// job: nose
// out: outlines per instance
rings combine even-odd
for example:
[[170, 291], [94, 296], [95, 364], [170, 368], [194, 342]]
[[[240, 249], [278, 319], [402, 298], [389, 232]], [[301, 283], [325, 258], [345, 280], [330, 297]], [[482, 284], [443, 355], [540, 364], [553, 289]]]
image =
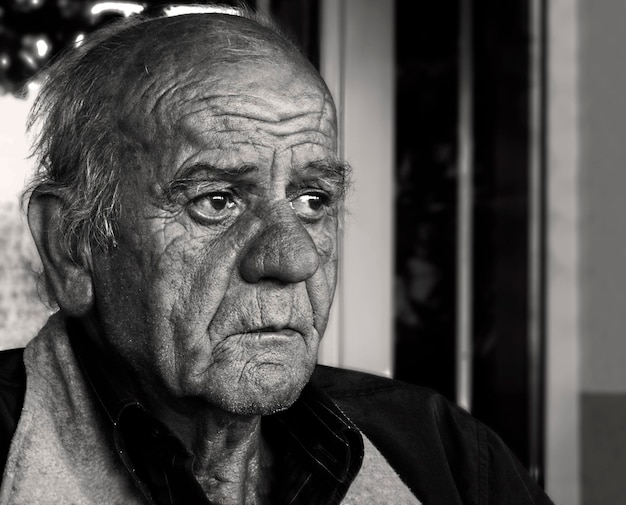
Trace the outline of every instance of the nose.
[[272, 220], [249, 242], [240, 263], [240, 271], [242, 276], [247, 282], [256, 283], [265, 280], [273, 280], [284, 284], [301, 282], [307, 280], [317, 271], [320, 261], [316, 245], [298, 217], [294, 215], [293, 210], [289, 209], [274, 209]]

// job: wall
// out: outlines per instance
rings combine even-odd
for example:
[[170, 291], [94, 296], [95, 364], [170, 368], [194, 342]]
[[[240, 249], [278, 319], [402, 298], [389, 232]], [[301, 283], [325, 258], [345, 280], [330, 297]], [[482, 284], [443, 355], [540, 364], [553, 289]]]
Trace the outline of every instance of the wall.
[[582, 327], [581, 368], [581, 390], [582, 492], [584, 504], [610, 504], [623, 503], [626, 492], [624, 473], [626, 466], [626, 309], [626, 269], [624, 265], [626, 246], [626, 112], [626, 62], [624, 56], [626, 48], [626, 33], [623, 22], [626, 17], [626, 3], [621, 0], [579, 1], [580, 94], [581, 212], [581, 323]]
[[28, 147], [25, 131], [26, 116], [32, 100], [18, 99], [10, 95], [0, 96], [0, 302], [0, 349], [23, 346], [33, 337], [47, 317], [50, 311], [40, 302], [37, 290], [37, 274], [40, 270], [40, 262], [33, 242], [27, 227], [25, 217], [20, 209], [19, 196], [31, 173], [31, 161], [27, 159]]

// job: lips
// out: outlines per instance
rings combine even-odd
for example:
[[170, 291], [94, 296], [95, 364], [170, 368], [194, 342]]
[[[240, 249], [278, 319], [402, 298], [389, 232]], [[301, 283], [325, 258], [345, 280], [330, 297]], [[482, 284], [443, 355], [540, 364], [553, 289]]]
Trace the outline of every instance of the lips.
[[290, 328], [279, 328], [272, 326], [264, 326], [266, 327], [252, 329], [245, 331], [241, 333], [245, 336], [251, 336], [259, 338], [280, 337], [284, 337], [291, 338], [300, 336], [301, 332], [295, 330]]
[[250, 335], [265, 336], [274, 335], [288, 337], [306, 336], [311, 334], [312, 330], [311, 323], [300, 317], [282, 318], [242, 318], [236, 321], [229, 321], [222, 325], [221, 328], [215, 327], [213, 328], [223, 335], [229, 334], [230, 335]]

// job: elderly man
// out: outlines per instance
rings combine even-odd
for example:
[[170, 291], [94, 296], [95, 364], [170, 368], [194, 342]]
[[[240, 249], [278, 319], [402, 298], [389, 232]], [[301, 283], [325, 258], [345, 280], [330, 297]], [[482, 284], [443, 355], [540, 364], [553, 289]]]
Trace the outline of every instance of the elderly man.
[[251, 15], [197, 14], [122, 23], [99, 34], [54, 64], [35, 107], [35, 118], [43, 124], [37, 146], [42, 167], [29, 200], [29, 223], [44, 265], [46, 285], [60, 309], [25, 350], [3, 352], [0, 363], [0, 458], [5, 465], [0, 504], [296, 504], [373, 503], [377, 504], [550, 503], [496, 436], [464, 412], [430, 392], [377, 377], [316, 366], [317, 349], [326, 326], [336, 280], [338, 222], [348, 179], [346, 165], [336, 157], [336, 116], [332, 98], [318, 73], [282, 35]]

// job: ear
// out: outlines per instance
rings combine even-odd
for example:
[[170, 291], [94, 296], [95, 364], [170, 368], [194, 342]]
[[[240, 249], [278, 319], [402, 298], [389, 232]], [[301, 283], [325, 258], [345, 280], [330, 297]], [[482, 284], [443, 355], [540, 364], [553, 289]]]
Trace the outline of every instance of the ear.
[[28, 220], [30, 229], [43, 264], [46, 279], [61, 310], [70, 316], [79, 317], [85, 315], [91, 308], [94, 301], [90, 251], [79, 251], [75, 259], [65, 245], [62, 234], [61, 219], [62, 200], [55, 195], [38, 193], [34, 191], [30, 199], [28, 209]]

